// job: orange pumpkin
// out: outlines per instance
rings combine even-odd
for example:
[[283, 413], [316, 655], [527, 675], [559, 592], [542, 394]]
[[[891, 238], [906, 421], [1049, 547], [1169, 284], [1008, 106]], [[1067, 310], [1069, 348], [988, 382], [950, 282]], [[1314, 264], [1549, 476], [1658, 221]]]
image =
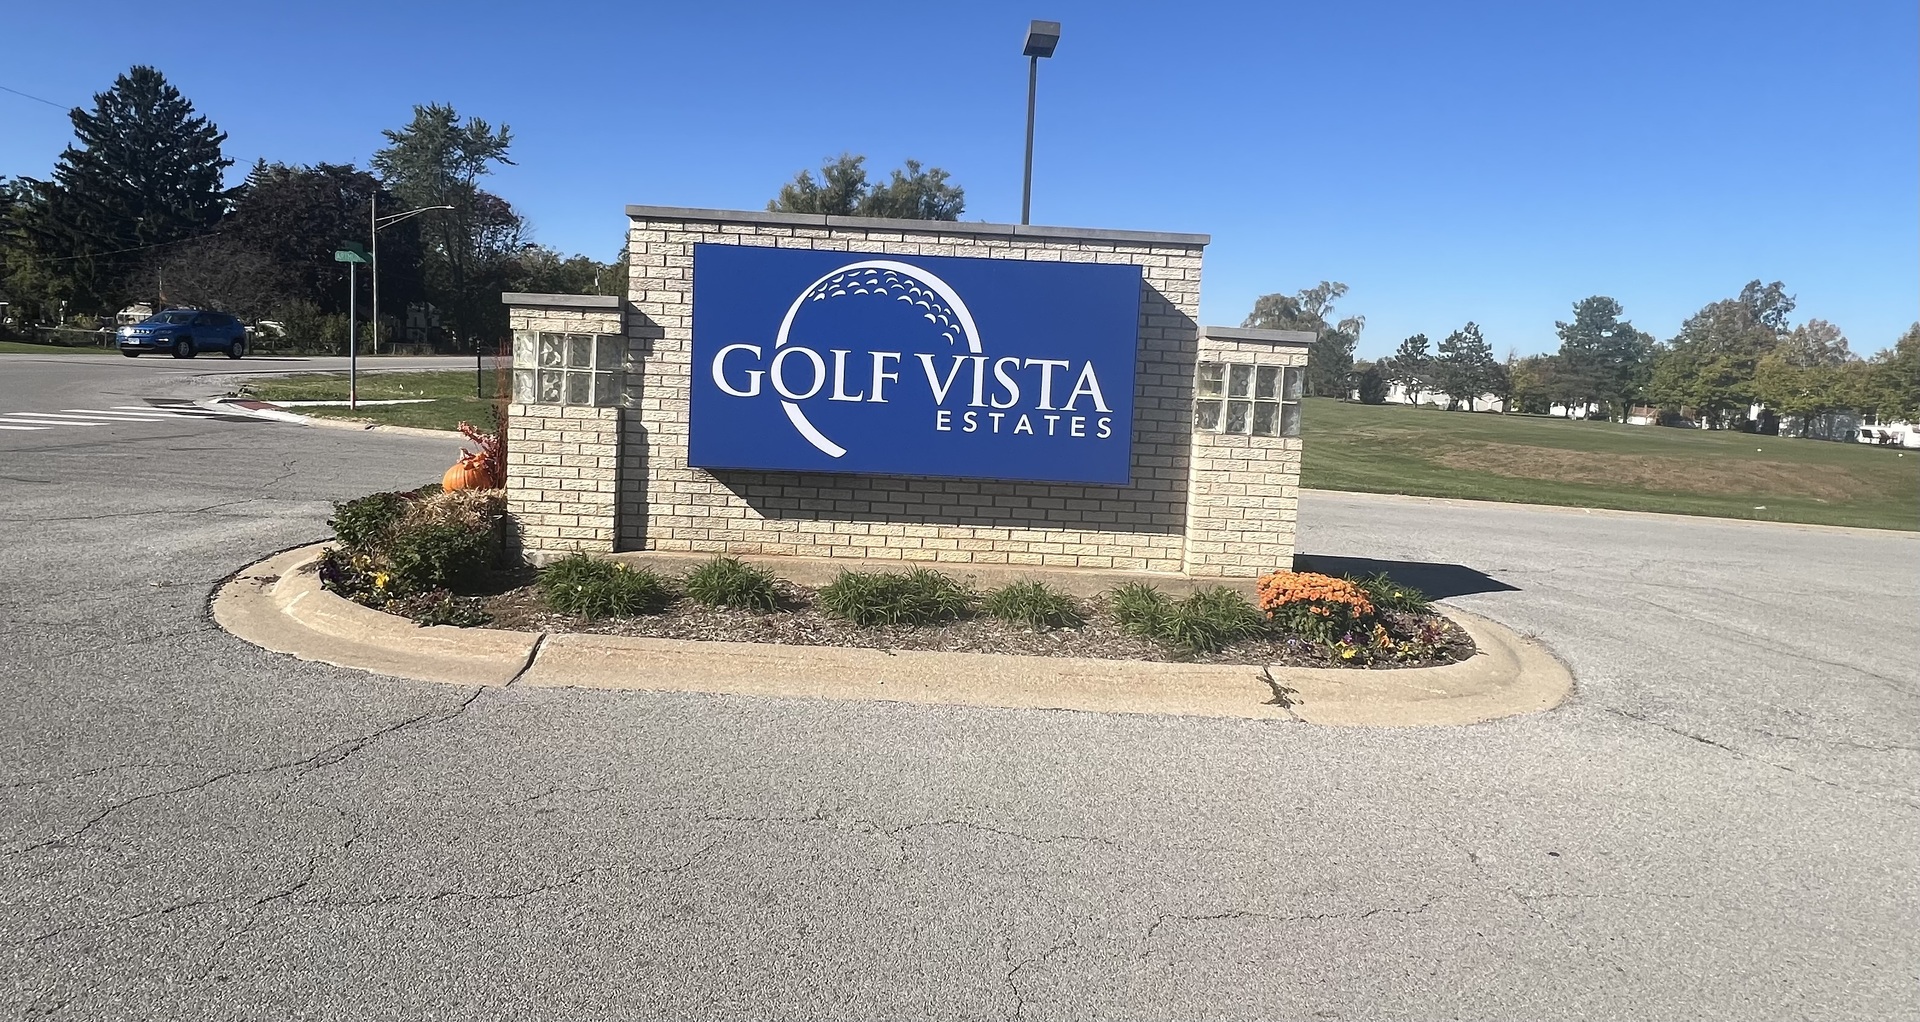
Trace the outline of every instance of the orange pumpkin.
[[463, 454], [455, 465], [449, 468], [443, 476], [442, 485], [444, 490], [485, 489], [497, 487], [500, 483], [496, 481], [494, 467], [483, 455]]

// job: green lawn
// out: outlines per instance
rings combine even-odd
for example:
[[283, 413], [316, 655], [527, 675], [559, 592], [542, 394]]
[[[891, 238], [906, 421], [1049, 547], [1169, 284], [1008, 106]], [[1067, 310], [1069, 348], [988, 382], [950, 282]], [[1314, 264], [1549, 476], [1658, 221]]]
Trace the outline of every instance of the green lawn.
[[1531, 503], [1920, 531], [1920, 453], [1845, 443], [1524, 416], [1450, 412], [1396, 405], [1370, 406], [1310, 398], [1303, 407], [1303, 487]]
[[[1646, 427], [1529, 416], [1452, 412], [1395, 405], [1371, 406], [1308, 398], [1303, 411], [1303, 487], [1920, 531], [1920, 452], [1730, 432]], [[475, 375], [469, 370], [361, 373], [358, 392], [363, 399], [432, 397], [432, 403], [388, 406], [299, 408], [300, 413], [449, 431], [462, 419], [487, 429], [493, 400], [474, 398]], [[244, 393], [266, 400], [328, 400], [346, 398], [346, 378], [337, 374], [310, 374], [248, 383]]]
[[[357, 397], [362, 400], [429, 398], [431, 403], [364, 406], [351, 410], [344, 406], [302, 407], [291, 409], [301, 414], [431, 429], [452, 430], [463, 420], [483, 429], [490, 428], [494, 398], [475, 398], [476, 376], [472, 369], [407, 372], [361, 372], [357, 381]], [[241, 391], [244, 395], [268, 401], [321, 400], [344, 400], [347, 396], [347, 377], [342, 374], [304, 374], [248, 382]], [[481, 378], [490, 393], [497, 384], [491, 371]]]
[[6, 341], [0, 341], [0, 354], [30, 354], [60, 356], [71, 355], [92, 355], [117, 354], [117, 348], [93, 346], [67, 346]]

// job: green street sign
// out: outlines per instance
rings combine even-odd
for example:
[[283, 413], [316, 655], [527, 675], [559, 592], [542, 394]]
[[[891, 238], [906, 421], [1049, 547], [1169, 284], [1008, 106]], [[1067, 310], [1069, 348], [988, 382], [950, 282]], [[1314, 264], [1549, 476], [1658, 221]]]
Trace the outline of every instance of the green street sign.
[[355, 242], [344, 242], [341, 249], [335, 252], [334, 257], [336, 261], [341, 262], [365, 264], [371, 262], [364, 246]]

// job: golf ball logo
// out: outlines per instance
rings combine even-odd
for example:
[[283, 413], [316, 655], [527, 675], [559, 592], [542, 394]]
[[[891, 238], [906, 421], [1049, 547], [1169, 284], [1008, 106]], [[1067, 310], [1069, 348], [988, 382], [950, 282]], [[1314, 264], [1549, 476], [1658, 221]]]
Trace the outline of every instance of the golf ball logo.
[[760, 399], [770, 390], [791, 426], [808, 445], [831, 458], [842, 459], [872, 419], [858, 408], [903, 403], [907, 409], [930, 405], [928, 425], [936, 433], [1105, 441], [1115, 436], [1113, 415], [1092, 360], [988, 356], [974, 315], [955, 288], [930, 270], [896, 260], [873, 258], [847, 262], [814, 279], [790, 301], [769, 346], [745, 341], [721, 346], [706, 368], [716, 389], [730, 398]]

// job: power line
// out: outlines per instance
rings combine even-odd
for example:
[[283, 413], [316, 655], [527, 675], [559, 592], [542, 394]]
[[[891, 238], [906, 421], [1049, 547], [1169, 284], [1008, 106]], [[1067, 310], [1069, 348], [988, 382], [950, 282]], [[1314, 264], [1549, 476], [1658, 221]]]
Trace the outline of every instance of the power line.
[[143, 251], [201, 240], [221, 235], [223, 231], [213, 231], [207, 233], [177, 240], [103, 252], [91, 252], [69, 256], [48, 258], [37, 262], [52, 263], [82, 259], [87, 259]]
[[70, 108], [62, 104], [9, 87], [0, 84], [0, 90], [12, 94], [66, 111]]

